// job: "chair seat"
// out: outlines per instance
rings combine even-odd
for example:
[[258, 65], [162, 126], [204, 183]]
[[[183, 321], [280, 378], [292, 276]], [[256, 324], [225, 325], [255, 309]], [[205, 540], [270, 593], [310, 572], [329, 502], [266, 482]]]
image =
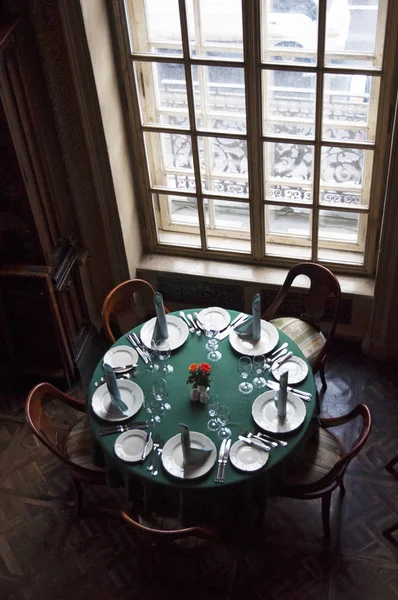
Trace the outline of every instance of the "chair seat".
[[83, 418], [69, 431], [66, 446], [66, 450], [69, 460], [79, 466], [92, 471], [104, 471], [104, 469], [100, 467], [96, 467], [92, 462], [92, 439], [88, 424], [87, 419]]
[[287, 335], [298, 345], [310, 365], [313, 366], [326, 341], [325, 336], [314, 327], [308, 323], [299, 319], [290, 317], [282, 317], [271, 320], [270, 322]]
[[325, 476], [344, 455], [344, 450], [339, 439], [326, 429], [320, 427], [314, 435], [309, 441], [304, 452], [287, 471], [283, 486], [290, 487], [313, 484]]

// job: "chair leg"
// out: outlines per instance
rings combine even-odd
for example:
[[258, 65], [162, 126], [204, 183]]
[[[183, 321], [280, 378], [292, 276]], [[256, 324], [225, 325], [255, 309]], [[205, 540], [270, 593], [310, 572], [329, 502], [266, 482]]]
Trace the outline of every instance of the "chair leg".
[[330, 492], [322, 496], [322, 520], [324, 532], [325, 537], [330, 537], [330, 517], [329, 519], [330, 512], [331, 496], [331, 492]]
[[325, 366], [325, 360], [323, 360], [320, 366], [320, 374], [322, 385], [321, 391], [326, 390], [327, 388], [327, 383], [326, 381], [324, 368]]
[[396, 457], [389, 461], [385, 466], [386, 469], [388, 470], [392, 470], [392, 469], [397, 462], [398, 464], [398, 456], [396, 456]]
[[398, 530], [398, 522], [395, 523], [395, 524], [386, 529], [382, 531], [382, 534], [387, 537], [388, 537], [393, 533]]
[[345, 488], [343, 478], [339, 478], [341, 479], [337, 479], [337, 482], [340, 488], [341, 495], [345, 495]]

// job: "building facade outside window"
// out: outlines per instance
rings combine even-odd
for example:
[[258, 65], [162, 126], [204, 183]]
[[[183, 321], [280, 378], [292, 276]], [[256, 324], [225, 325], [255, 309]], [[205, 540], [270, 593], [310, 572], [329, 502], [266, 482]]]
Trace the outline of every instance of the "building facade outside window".
[[143, 206], [148, 246], [153, 250], [196, 256], [234, 258], [258, 263], [287, 265], [302, 260], [315, 260], [340, 271], [374, 273], [378, 235], [387, 173], [394, 87], [395, 50], [398, 26], [397, 10], [386, 0], [114, 0], [114, 7], [131, 125], [137, 192]]

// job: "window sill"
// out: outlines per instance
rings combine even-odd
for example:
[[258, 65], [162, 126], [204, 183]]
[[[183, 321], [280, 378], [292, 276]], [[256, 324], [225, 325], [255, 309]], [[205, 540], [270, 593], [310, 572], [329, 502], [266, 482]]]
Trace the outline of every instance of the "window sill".
[[[203, 259], [187, 258], [179, 256], [163, 255], [149, 253], [142, 256], [137, 266], [137, 271], [143, 277], [148, 279], [151, 273], [155, 278], [156, 274], [178, 276], [186, 276], [216, 280], [239, 282], [245, 285], [266, 286], [279, 288], [284, 282], [288, 269], [279, 267], [249, 265], [223, 261], [217, 261], [209, 259]], [[375, 281], [374, 277], [363, 277], [351, 275], [338, 275], [343, 296], [347, 298], [361, 297], [361, 298], [373, 299]], [[296, 280], [294, 288], [307, 288], [308, 284], [305, 277]]]

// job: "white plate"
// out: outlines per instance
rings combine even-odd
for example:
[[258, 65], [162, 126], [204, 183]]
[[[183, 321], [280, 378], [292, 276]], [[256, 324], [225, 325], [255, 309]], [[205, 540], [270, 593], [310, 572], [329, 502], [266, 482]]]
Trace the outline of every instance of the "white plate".
[[112, 368], [116, 368], [121, 369], [127, 365], [132, 365], [136, 366], [138, 361], [138, 355], [136, 351], [131, 347], [123, 345], [119, 345], [112, 348], [106, 353], [103, 359], [103, 362], [109, 364]]
[[144, 396], [142, 389], [133, 381], [125, 379], [118, 379], [118, 385], [120, 392], [121, 398], [128, 407], [127, 414], [123, 414], [111, 405], [111, 398], [106, 383], [103, 384], [96, 389], [92, 398], [92, 408], [95, 414], [101, 419], [109, 421], [124, 421], [136, 414], [143, 404]]
[[214, 330], [221, 331], [225, 329], [229, 325], [231, 318], [229, 314], [225, 309], [218, 307], [209, 307], [209, 308], [202, 310], [198, 315], [200, 321], [207, 327]]
[[184, 465], [183, 460], [181, 434], [178, 434], [169, 439], [165, 444], [161, 456], [162, 462], [164, 467], [167, 472], [176, 477], [183, 479], [192, 479], [201, 477], [211, 470], [216, 460], [217, 456], [216, 448], [212, 440], [203, 434], [198, 432], [190, 431], [191, 446], [195, 448], [211, 448], [212, 450], [205, 462], [199, 465]]
[[293, 431], [302, 425], [305, 419], [306, 413], [305, 403], [293, 393], [288, 393], [287, 406], [287, 413], [285, 418], [278, 417], [277, 408], [275, 402], [276, 391], [272, 390], [262, 394], [256, 398], [252, 406], [252, 416], [257, 425], [263, 430], [274, 433], [285, 433]]
[[268, 461], [269, 453], [258, 448], [253, 445], [249, 445], [242, 441], [238, 440], [231, 447], [229, 458], [234, 467], [240, 471], [248, 472], [255, 471], [263, 467], [266, 463]]
[[256, 342], [250, 337], [239, 337], [238, 333], [234, 330], [230, 333], [229, 338], [231, 346], [239, 353], [249, 356], [254, 356], [271, 352], [277, 345], [279, 338], [279, 332], [277, 328], [267, 321], [261, 320], [261, 338]]
[[274, 366], [272, 369], [272, 373], [275, 378], [279, 381], [281, 373], [281, 370], [288, 370], [288, 384], [293, 385], [302, 382], [306, 377], [308, 373], [308, 366], [306, 362], [302, 359], [293, 355], [292, 357], [285, 361], [280, 367]]
[[[189, 335], [189, 331], [187, 325], [181, 318], [167, 314], [166, 317], [169, 337], [167, 338], [172, 351], [180, 347], [187, 339]], [[142, 343], [147, 347], [150, 348], [154, 329], [156, 321], [156, 316], [143, 325], [140, 335]]]
[[[135, 429], [124, 432], [115, 440], [115, 445], [114, 447], [116, 455], [122, 460], [128, 462], [136, 462], [141, 461], [141, 457], [145, 446], [147, 433], [141, 430]], [[153, 445], [152, 437], [148, 444], [145, 457], [151, 452]]]

